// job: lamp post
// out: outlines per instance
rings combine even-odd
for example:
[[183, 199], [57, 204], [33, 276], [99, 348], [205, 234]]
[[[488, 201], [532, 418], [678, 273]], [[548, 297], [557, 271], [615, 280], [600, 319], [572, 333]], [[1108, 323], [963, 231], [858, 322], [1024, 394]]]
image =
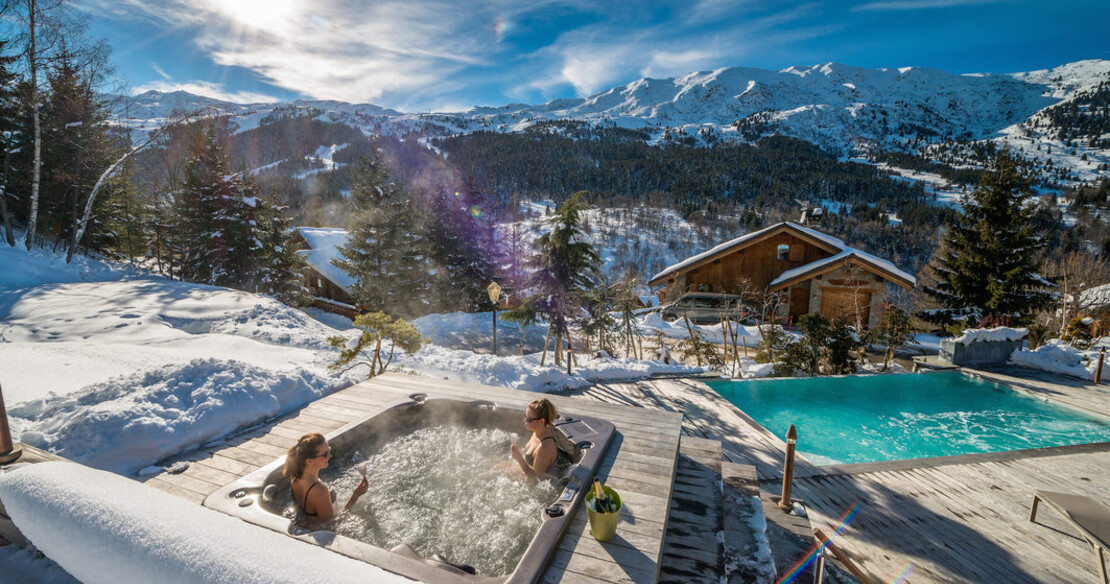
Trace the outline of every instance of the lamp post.
[[794, 460], [797, 437], [797, 432], [795, 426], [791, 424], [787, 433], [787, 441], [782, 496], [778, 504], [779, 508], [788, 512], [793, 509], [791, 497], [793, 471], [794, 469]]
[[491, 282], [487, 288], [488, 295], [493, 307], [493, 355], [497, 355], [498, 352], [497, 347], [496, 326], [497, 320], [497, 304], [500, 298], [502, 287], [495, 282]]
[[22, 453], [22, 447], [19, 445], [14, 445], [11, 436], [2, 393], [0, 389], [0, 464], [6, 464], [14, 461], [20, 457]]

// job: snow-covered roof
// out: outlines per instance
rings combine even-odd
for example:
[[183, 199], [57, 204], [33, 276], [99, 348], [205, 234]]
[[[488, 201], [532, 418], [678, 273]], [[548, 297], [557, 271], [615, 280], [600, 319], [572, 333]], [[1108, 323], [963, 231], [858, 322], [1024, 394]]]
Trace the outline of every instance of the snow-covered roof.
[[707, 251], [689, 258], [666, 268], [651, 278], [650, 282], [653, 283], [674, 273], [683, 271], [713, 257], [737, 247], [742, 247], [776, 230], [786, 228], [820, 242], [836, 250], [849, 249], [842, 240], [791, 222], [784, 222], [755, 232], [744, 235], [719, 245]]
[[340, 257], [338, 249], [346, 244], [348, 237], [347, 230], [335, 228], [297, 227], [297, 230], [306, 241], [311, 249], [299, 251], [310, 266], [332, 283], [349, 293], [351, 288], [355, 283], [352, 277], [332, 263], [333, 259]]
[[911, 286], [916, 286], [916, 278], [896, 267], [893, 263], [854, 248], [846, 247], [842, 252], [833, 256], [804, 265], [784, 272], [772, 281], [769, 285], [769, 289], [773, 290], [798, 278], [821, 270], [828, 267], [853, 258], [890, 276], [903, 280]]

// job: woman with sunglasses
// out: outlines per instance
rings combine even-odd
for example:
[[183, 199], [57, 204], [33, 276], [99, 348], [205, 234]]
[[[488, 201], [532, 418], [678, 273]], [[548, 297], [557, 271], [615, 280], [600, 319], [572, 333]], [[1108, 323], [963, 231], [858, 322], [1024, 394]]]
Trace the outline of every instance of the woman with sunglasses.
[[525, 428], [533, 433], [522, 453], [515, 443], [511, 445], [510, 454], [530, 480], [535, 480], [544, 477], [553, 469], [562, 451], [559, 447], [554, 424], [557, 417], [556, 407], [546, 398], [541, 398], [530, 403], [525, 411]]
[[[288, 452], [282, 474], [290, 480], [293, 497], [299, 509], [306, 517], [319, 522], [330, 520], [335, 514], [332, 495], [328, 488], [318, 477], [319, 472], [328, 466], [332, 452], [324, 436], [318, 433], [303, 435]], [[348, 510], [368, 489], [368, 480], [364, 478], [356, 487], [342, 510]]]

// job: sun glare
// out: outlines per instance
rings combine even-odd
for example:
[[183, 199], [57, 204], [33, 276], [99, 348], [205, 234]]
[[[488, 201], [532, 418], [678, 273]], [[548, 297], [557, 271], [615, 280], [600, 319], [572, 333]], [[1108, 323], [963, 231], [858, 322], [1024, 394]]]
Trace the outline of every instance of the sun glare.
[[277, 31], [291, 24], [297, 10], [297, 0], [209, 0], [209, 4], [215, 11], [228, 17], [238, 25], [266, 31]]

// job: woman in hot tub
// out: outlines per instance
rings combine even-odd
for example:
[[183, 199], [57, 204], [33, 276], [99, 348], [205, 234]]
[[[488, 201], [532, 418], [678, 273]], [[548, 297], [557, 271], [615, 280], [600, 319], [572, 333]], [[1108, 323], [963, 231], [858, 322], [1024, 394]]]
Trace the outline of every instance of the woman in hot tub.
[[522, 453], [515, 443], [511, 445], [510, 454], [528, 478], [535, 480], [564, 469], [579, 458], [578, 449], [554, 424], [558, 414], [555, 405], [545, 398], [541, 398], [530, 403], [525, 411], [525, 426], [532, 434]]
[[[336, 513], [333, 502], [333, 497], [328, 487], [318, 477], [319, 472], [328, 466], [332, 452], [324, 436], [318, 433], [303, 435], [288, 452], [282, 474], [290, 480], [293, 497], [300, 511], [307, 519], [322, 522], [332, 519]], [[343, 507], [344, 511], [350, 508], [368, 489], [368, 480], [364, 477]]]

